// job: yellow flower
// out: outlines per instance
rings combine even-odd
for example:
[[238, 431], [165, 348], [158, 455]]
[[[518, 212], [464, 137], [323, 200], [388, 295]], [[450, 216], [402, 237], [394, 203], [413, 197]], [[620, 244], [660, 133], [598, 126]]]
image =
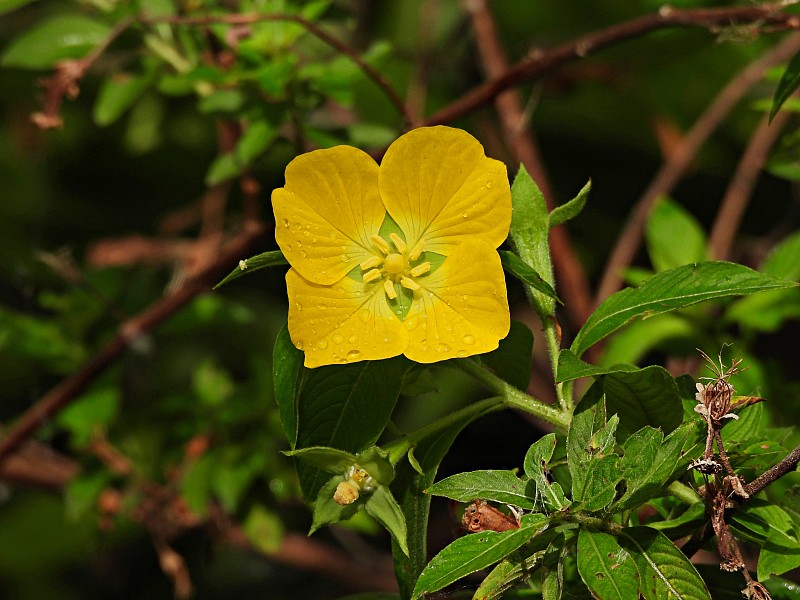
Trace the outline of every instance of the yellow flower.
[[286, 168], [286, 186], [273, 191], [272, 199], [276, 222], [276, 239], [291, 267], [286, 276], [289, 304], [288, 327], [292, 342], [305, 353], [305, 366], [383, 359], [403, 354], [413, 361], [427, 363], [492, 351], [509, 331], [510, 321], [503, 270], [496, 249], [507, 237], [511, 216], [510, 189], [504, 164], [486, 157], [480, 143], [465, 131], [441, 126], [416, 129], [400, 137], [388, 149], [379, 167], [364, 151], [344, 145], [297, 156]]

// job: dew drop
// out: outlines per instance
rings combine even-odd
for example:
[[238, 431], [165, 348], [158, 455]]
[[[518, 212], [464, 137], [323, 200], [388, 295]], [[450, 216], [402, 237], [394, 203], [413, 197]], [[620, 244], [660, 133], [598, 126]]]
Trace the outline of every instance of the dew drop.
[[355, 335], [353, 335], [348, 338], [348, 342], [352, 344], [354, 344], [358, 341], [358, 337]]
[[460, 358], [466, 358], [468, 355], [466, 351], [462, 350], [461, 350], [457, 352], [457, 357]]
[[303, 233], [305, 237], [310, 237], [310, 231], [306, 230]]
[[371, 315], [369, 310], [365, 309], [359, 312], [359, 318], [363, 323], [367, 323]]
[[327, 305], [323, 304], [319, 304], [317, 307], [317, 308], [319, 311], [323, 311], [327, 309]]
[[462, 215], [463, 218], [465, 219], [469, 217], [469, 214], [466, 212], [465, 211]]
[[318, 243], [318, 238], [314, 237], [312, 240], [313, 245]]
[[492, 180], [490, 180], [486, 182], [486, 186], [487, 188], [491, 188], [493, 184]]
[[340, 257], [343, 262], [347, 262], [349, 260], [349, 256], [344, 254]]
[[302, 311], [303, 309], [302, 305], [298, 302], [296, 303], [296, 307], [298, 311]]
[[282, 222], [284, 227], [287, 228], [289, 227], [289, 220], [284, 218]]
[[307, 255], [306, 251], [302, 250], [301, 249], [300, 253], [303, 258], [305, 258]]
[[300, 350], [302, 350], [304, 345], [304, 343], [302, 340], [298, 340], [295, 342], [295, 346]]
[[443, 353], [443, 352], [447, 352], [451, 349], [450, 348], [447, 344], [438, 344], [435, 348], [436, 352]]
[[343, 342], [343, 336], [339, 334], [335, 334], [332, 338], [332, 340], [335, 344], [339, 344]]
[[298, 241], [297, 239], [296, 244], [298, 248], [302, 247], [302, 243], [299, 239]]
[[327, 341], [323, 339], [318, 343], [319, 348], [324, 350], [328, 346], [328, 342]]
[[354, 361], [359, 359], [361, 355], [361, 351], [353, 349], [349, 351], [346, 356], [347, 360]]
[[473, 335], [467, 334], [462, 338], [462, 342], [466, 345], [474, 345], [475, 341], [476, 341]]

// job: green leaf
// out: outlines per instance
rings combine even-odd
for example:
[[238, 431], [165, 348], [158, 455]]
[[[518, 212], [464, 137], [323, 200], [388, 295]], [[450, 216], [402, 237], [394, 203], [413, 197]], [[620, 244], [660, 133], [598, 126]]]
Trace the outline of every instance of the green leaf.
[[[697, 331], [697, 324], [681, 313], [664, 313], [646, 319], [632, 322], [606, 341], [599, 363], [604, 366], [616, 365], [622, 363], [636, 364], [641, 362], [651, 350], [666, 348], [672, 341], [691, 340], [696, 339]], [[756, 299], [775, 292], [764, 292], [743, 300]]]
[[260, 505], [257, 505], [252, 507], [244, 521], [242, 529], [253, 547], [267, 554], [274, 554], [280, 550], [283, 539], [283, 523], [279, 516]]
[[[543, 194], [521, 164], [511, 189], [512, 195], [512, 220], [510, 228], [510, 237], [517, 254], [523, 261], [544, 279], [553, 288], [554, 279], [549, 249], [549, 217], [546, 203]], [[554, 298], [544, 294], [534, 287], [529, 286], [528, 290], [537, 313], [543, 318], [552, 317], [555, 306]]]
[[662, 198], [651, 211], [645, 228], [645, 237], [651, 262], [657, 271], [662, 271], [688, 264], [708, 260], [706, 234], [695, 218], [679, 204], [667, 198]]
[[285, 266], [289, 264], [283, 256], [281, 250], [276, 250], [263, 253], [241, 261], [238, 267], [234, 270], [213, 288], [216, 289], [223, 285], [240, 277], [264, 268], [276, 266]]
[[374, 446], [358, 454], [355, 461], [358, 466], [364, 469], [381, 485], [385, 486], [390, 484], [394, 477], [394, 470], [393, 466], [389, 460], [388, 453], [380, 448]]
[[35, 0], [0, 0], [0, 15], [10, 12], [16, 9], [25, 5], [29, 4]]
[[538, 514], [523, 515], [520, 528], [503, 532], [488, 531], [467, 535], [456, 540], [446, 547], [434, 557], [420, 575], [412, 594], [412, 600], [418, 598], [424, 594], [439, 590], [467, 575], [498, 562], [546, 528], [548, 524], [547, 518]]
[[550, 284], [546, 281], [531, 267], [511, 251], [499, 251], [504, 270], [532, 288], [551, 298], [552, 298], [563, 304]]
[[671, 539], [676, 539], [694, 533], [706, 520], [706, 508], [704, 502], [698, 502], [691, 505], [679, 516], [662, 521], [651, 521], [647, 523], [647, 526], [662, 532]]
[[598, 511], [606, 508], [612, 503], [617, 493], [616, 487], [623, 477], [620, 468], [620, 457], [614, 454], [610, 454], [588, 462], [588, 468], [583, 483], [583, 487], [574, 492], [573, 500], [578, 504], [574, 509], [590, 512]]
[[484, 499], [512, 505], [531, 510], [535, 508], [535, 500], [526, 495], [526, 482], [517, 477], [513, 471], [493, 470], [480, 470], [470, 472], [455, 474], [440, 481], [428, 488], [427, 493], [437, 496], [443, 496], [462, 502], [470, 502], [476, 499]]
[[97, 428], [107, 426], [116, 418], [119, 411], [120, 397], [120, 389], [113, 387], [101, 387], [87, 392], [60, 412], [57, 417], [57, 424], [69, 430], [72, 436], [72, 443], [79, 447], [89, 444]]
[[556, 482], [551, 483], [548, 474], [547, 465], [552, 457], [556, 442], [555, 434], [550, 433], [537, 440], [526, 453], [524, 461], [524, 470], [535, 486], [536, 492], [534, 498], [542, 497], [546, 509], [550, 511], [558, 511], [569, 506], [570, 502], [566, 498], [560, 485]]
[[298, 409], [299, 399], [305, 380], [308, 371], [303, 367], [304, 356], [302, 351], [298, 350], [291, 341], [287, 326], [285, 324], [277, 334], [273, 354], [273, 370], [274, 394], [277, 405], [282, 428], [292, 448], [296, 447], [298, 428]]
[[776, 537], [773, 541], [778, 544], [783, 543], [787, 549], [798, 548], [798, 542], [785, 533], [792, 529], [792, 519], [782, 508], [760, 498], [752, 498], [738, 510], [732, 513], [728, 521], [737, 536], [756, 545], [763, 546], [776, 530], [783, 533], [785, 537]]
[[647, 527], [631, 527], [623, 530], [618, 539], [621, 546], [630, 553], [638, 568], [640, 579], [640, 592], [645, 600], [664, 600], [668, 599], [685, 600], [712, 600], [709, 592], [694, 566], [668, 538], [659, 532]]
[[521, 390], [527, 389], [530, 380], [534, 339], [533, 334], [526, 324], [512, 320], [510, 331], [506, 338], [500, 340], [498, 349], [481, 356], [481, 361], [490, 368], [500, 377], [513, 386]]
[[800, 566], [800, 543], [793, 537], [781, 530], [775, 529], [770, 534], [766, 541], [761, 547], [757, 567], [757, 576], [760, 581], [774, 575], [779, 575]]
[[753, 271], [738, 264], [722, 262], [706, 262], [676, 268], [654, 275], [637, 288], [629, 288], [616, 293], [606, 299], [587, 320], [577, 335], [570, 349], [579, 356], [587, 349], [634, 318], [650, 316], [685, 307], [706, 300], [737, 295], [745, 295], [761, 291], [791, 287], [795, 284]]
[[[298, 403], [298, 447], [323, 446], [342, 449], [347, 452], [357, 453], [373, 445], [386, 427], [399, 395], [405, 374], [412, 364], [406, 359], [400, 357], [381, 361], [366, 361], [344, 365], [333, 365], [304, 370], [306, 374]], [[306, 498], [313, 498], [326, 478], [318, 469], [299, 464], [298, 469], [302, 489]]]
[[646, 426], [661, 428], [666, 434], [677, 428], [682, 421], [682, 403], [674, 378], [662, 367], [654, 365], [646, 368], [628, 372], [620, 371], [609, 373], [603, 377], [603, 384], [606, 400], [606, 409], [609, 414], [617, 414], [620, 419], [619, 433], [618, 437], [622, 442], [632, 433]]
[[357, 463], [355, 455], [334, 448], [322, 447], [310, 447], [295, 450], [283, 451], [285, 455], [298, 458], [300, 460], [330, 473], [342, 475], [353, 465]]
[[49, 69], [61, 60], [82, 58], [94, 47], [105, 39], [110, 29], [107, 25], [87, 16], [79, 14], [63, 14], [41, 21], [25, 31], [7, 46], [0, 59], [0, 66], [30, 69]]
[[789, 62], [776, 88], [769, 116], [770, 122], [780, 109], [783, 104], [793, 93], [800, 85], [800, 53], [797, 53]]
[[601, 450], [605, 450], [595, 437], [598, 432], [605, 431], [606, 421], [606, 415], [605, 404], [601, 382], [595, 382], [584, 395], [577, 407], [569, 428], [566, 447], [567, 455], [567, 462], [572, 481], [573, 499], [582, 494], [589, 463], [595, 459], [595, 455]]
[[141, 96], [153, 82], [153, 76], [149, 74], [143, 75], [132, 75], [125, 73], [120, 73], [106, 79], [103, 82], [93, 108], [93, 120], [99, 126], [107, 126], [118, 120]]
[[588, 199], [589, 194], [591, 190], [591, 180], [579, 191], [576, 197], [564, 204], [553, 209], [549, 215], [549, 225], [551, 228], [566, 222], [578, 216], [583, 209]]
[[637, 567], [630, 555], [619, 546], [615, 537], [609, 534], [591, 531], [582, 528], [579, 532], [577, 546], [577, 565], [580, 576], [595, 596], [604, 600], [630, 600], [638, 597], [639, 585], [639, 575]]
[[341, 475], [335, 475], [324, 483], [320, 488], [314, 504], [314, 509], [311, 527], [308, 534], [311, 535], [321, 527], [349, 519], [357, 512], [363, 509], [367, 498], [362, 494], [352, 503], [344, 506], [337, 503], [333, 498], [338, 485], [346, 479]]
[[611, 367], [594, 366], [581, 360], [570, 349], [562, 349], [559, 354], [559, 358], [556, 378], [556, 382], [560, 383], [573, 380], [584, 377], [595, 377], [611, 373], [624, 372], [631, 372], [639, 369], [633, 365], [617, 364]]
[[374, 518], [385, 527], [392, 536], [394, 540], [406, 556], [409, 554], [407, 540], [407, 527], [405, 518], [399, 505], [386, 486], [380, 486], [368, 496], [365, 504], [365, 508], [368, 514]]
[[233, 151], [217, 156], [209, 168], [205, 180], [208, 187], [239, 176], [249, 168], [255, 159], [263, 153], [274, 141], [278, 135], [278, 129], [268, 122], [263, 120], [254, 122], [245, 130]]

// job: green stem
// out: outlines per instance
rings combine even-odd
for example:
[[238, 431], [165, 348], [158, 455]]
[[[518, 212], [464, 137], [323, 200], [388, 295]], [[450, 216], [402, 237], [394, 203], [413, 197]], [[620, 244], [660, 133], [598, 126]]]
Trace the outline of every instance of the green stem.
[[690, 487], [678, 481], [675, 481], [666, 489], [675, 497], [679, 500], [687, 504], [694, 504], [702, 501], [702, 498]]
[[623, 526], [607, 519], [590, 516], [580, 512], [571, 513], [569, 512], [551, 514], [551, 527], [556, 521], [577, 523], [581, 525], [590, 527], [616, 535], [622, 531]]
[[[554, 317], [549, 318], [542, 318], [550, 361], [554, 379], [557, 379], [558, 362], [560, 351], [560, 347], [555, 325]], [[572, 408], [572, 399], [565, 394], [565, 383], [556, 383], [555, 390], [557, 398], [562, 411], [571, 412]]]
[[483, 383], [487, 388], [501, 396], [506, 406], [522, 410], [554, 425], [564, 431], [568, 429], [570, 422], [570, 417], [568, 413], [545, 403], [519, 390], [470, 359], [450, 361], [454, 365]]
[[410, 449], [425, 438], [464, 420], [472, 420], [490, 412], [505, 408], [504, 398], [496, 396], [472, 404], [405, 435], [399, 439], [395, 440], [384, 446], [389, 455], [389, 461], [395, 465]]

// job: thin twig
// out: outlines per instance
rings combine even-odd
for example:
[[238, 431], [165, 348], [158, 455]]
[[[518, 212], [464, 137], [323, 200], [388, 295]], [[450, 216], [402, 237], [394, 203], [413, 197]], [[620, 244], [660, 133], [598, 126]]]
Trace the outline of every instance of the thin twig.
[[206, 25], [219, 24], [244, 25], [267, 21], [287, 21], [297, 23], [310, 33], [353, 61], [384, 93], [405, 121], [407, 126], [415, 128], [418, 124], [417, 119], [412, 115], [399, 95], [384, 76], [362, 58], [356, 50], [301, 16], [289, 14], [239, 14], [235, 15], [214, 15], [195, 17], [153, 17], [141, 16], [137, 19], [144, 24], [166, 23], [176, 25]]
[[631, 263], [641, 242], [645, 223], [652, 207], [658, 198], [669, 193], [683, 176], [697, 153], [709, 137], [748, 90], [760, 80], [767, 69], [788, 59], [800, 49], [800, 34], [793, 34], [774, 47], [771, 51], [749, 65], [730, 81], [698, 119], [679, 145], [659, 170], [634, 207], [618, 238], [606, 264], [596, 297], [596, 305], [619, 289], [622, 281], [621, 274], [624, 268]]
[[490, 80], [467, 93], [426, 120], [425, 125], [444, 124], [456, 120], [493, 101], [498, 94], [522, 82], [538, 78], [557, 67], [576, 58], [583, 58], [605, 48], [659, 29], [675, 27], [698, 27], [714, 32], [730, 27], [751, 24], [763, 29], [769, 26], [775, 29], [800, 29], [800, 19], [798, 15], [781, 13], [786, 2], [771, 2], [755, 6], [681, 10], [666, 6], [655, 13], [636, 18], [563, 44], [550, 50], [533, 52], [500, 76]]
[[766, 471], [744, 487], [745, 492], [751, 496], [755, 495], [772, 483], [790, 472], [795, 470], [800, 460], [800, 446], [798, 446], [788, 455], [781, 461]]
[[173, 294], [156, 302], [143, 312], [122, 324], [118, 329], [116, 335], [77, 372], [63, 380], [28, 409], [0, 441], [0, 464], [44, 423], [64, 408], [87, 388], [97, 376], [114, 364], [115, 360], [145, 334], [185, 305], [196, 296], [207, 291], [225, 275], [236, 261], [252, 252], [264, 238], [265, 227], [252, 224], [247, 227], [223, 249], [215, 261], [207, 265]]
[[713, 224], [708, 243], [710, 256], [719, 260], [726, 260], [730, 253], [734, 238], [760, 173], [771, 149], [781, 134], [791, 114], [789, 111], [780, 111], [770, 123], [769, 115], [764, 115], [755, 133], [750, 140], [747, 147], [738, 164], [734, 175], [730, 182]]
[[[517, 91], [511, 89], [496, 96], [495, 105], [502, 122], [506, 139], [516, 160], [524, 165], [543, 193], [550, 209], [554, 208], [555, 202], [548, 176], [542, 162], [538, 146]], [[591, 310], [591, 298], [589, 284], [585, 273], [574, 251], [567, 230], [560, 226], [551, 230], [552, 256], [563, 295], [571, 300], [566, 307], [577, 330], [584, 323]], [[465, 0], [464, 5], [471, 17], [482, 62], [489, 77], [498, 77], [508, 69], [507, 58], [499, 40], [496, 27], [485, 0]]]

